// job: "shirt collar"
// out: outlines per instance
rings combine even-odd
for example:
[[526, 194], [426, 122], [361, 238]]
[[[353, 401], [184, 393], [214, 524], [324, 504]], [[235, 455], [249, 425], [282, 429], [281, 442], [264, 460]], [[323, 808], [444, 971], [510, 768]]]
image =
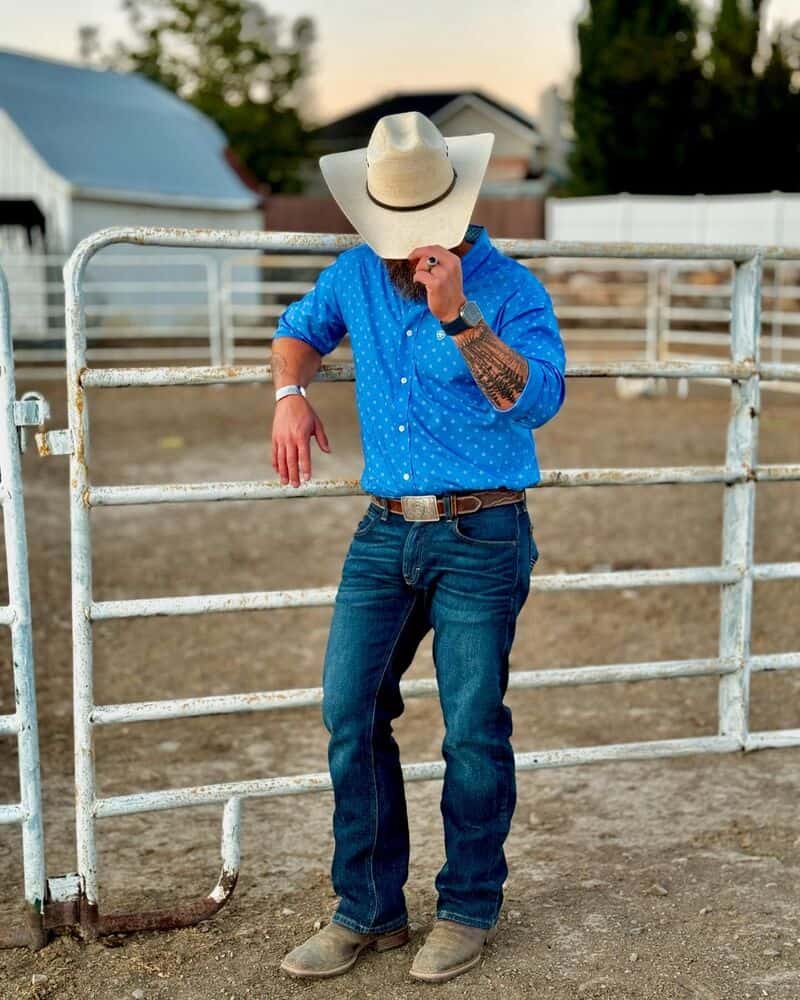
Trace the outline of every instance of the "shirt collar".
[[479, 230], [477, 237], [472, 246], [465, 255], [461, 258], [462, 272], [462, 277], [466, 279], [472, 276], [486, 259], [494, 248], [489, 238], [487, 229], [483, 226], [474, 226], [474, 229]]

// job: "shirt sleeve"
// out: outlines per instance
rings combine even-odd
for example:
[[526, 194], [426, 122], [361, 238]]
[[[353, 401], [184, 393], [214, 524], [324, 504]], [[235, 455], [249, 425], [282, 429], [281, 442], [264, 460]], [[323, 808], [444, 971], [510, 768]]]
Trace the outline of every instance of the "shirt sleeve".
[[342, 339], [347, 331], [336, 294], [335, 285], [338, 277], [338, 259], [321, 271], [313, 288], [300, 298], [291, 303], [280, 316], [273, 337], [273, 341], [282, 337], [292, 337], [305, 341], [322, 355], [330, 353]]
[[564, 402], [566, 385], [564, 376], [566, 364], [565, 350], [550, 297], [544, 287], [540, 286], [516, 290], [502, 307], [498, 316], [496, 333], [500, 339], [526, 358], [528, 365], [528, 376], [525, 386], [513, 405], [503, 410], [489, 401], [494, 410], [505, 418], [518, 422], [531, 429], [541, 426], [554, 417]]

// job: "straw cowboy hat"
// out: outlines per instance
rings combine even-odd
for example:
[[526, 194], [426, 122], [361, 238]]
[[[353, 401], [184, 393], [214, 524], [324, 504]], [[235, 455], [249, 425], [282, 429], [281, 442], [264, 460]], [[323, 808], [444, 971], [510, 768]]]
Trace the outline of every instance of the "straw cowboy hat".
[[381, 117], [375, 125], [367, 147], [321, 156], [319, 162], [324, 179], [337, 203], [356, 230], [381, 258], [405, 259], [414, 247], [435, 243], [448, 248], [458, 245], [464, 238], [488, 163], [495, 138], [493, 132], [444, 138], [433, 122], [423, 114], [412, 111]]

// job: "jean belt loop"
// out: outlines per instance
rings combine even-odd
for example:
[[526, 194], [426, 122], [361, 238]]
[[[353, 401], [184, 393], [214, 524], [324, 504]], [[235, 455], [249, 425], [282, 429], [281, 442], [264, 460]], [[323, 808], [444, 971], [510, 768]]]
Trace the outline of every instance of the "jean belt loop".
[[382, 508], [382, 511], [380, 515], [381, 520], [385, 522], [389, 520], [390, 507], [387, 499], [381, 496], [380, 500], [380, 504]]
[[451, 520], [453, 517], [453, 513], [455, 505], [454, 499], [454, 495], [450, 493], [444, 494], [444, 506], [446, 519]]

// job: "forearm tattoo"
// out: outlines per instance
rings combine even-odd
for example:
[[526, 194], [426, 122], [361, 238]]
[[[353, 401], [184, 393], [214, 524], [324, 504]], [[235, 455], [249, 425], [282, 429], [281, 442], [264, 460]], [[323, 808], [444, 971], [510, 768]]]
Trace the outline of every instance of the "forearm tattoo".
[[525, 386], [528, 375], [528, 363], [525, 358], [502, 341], [485, 322], [481, 321], [477, 326], [458, 334], [454, 337], [478, 385], [492, 404], [501, 409], [506, 409], [514, 404]]
[[270, 365], [273, 382], [276, 375], [281, 375], [286, 371], [287, 363], [285, 358], [273, 349], [270, 356]]

